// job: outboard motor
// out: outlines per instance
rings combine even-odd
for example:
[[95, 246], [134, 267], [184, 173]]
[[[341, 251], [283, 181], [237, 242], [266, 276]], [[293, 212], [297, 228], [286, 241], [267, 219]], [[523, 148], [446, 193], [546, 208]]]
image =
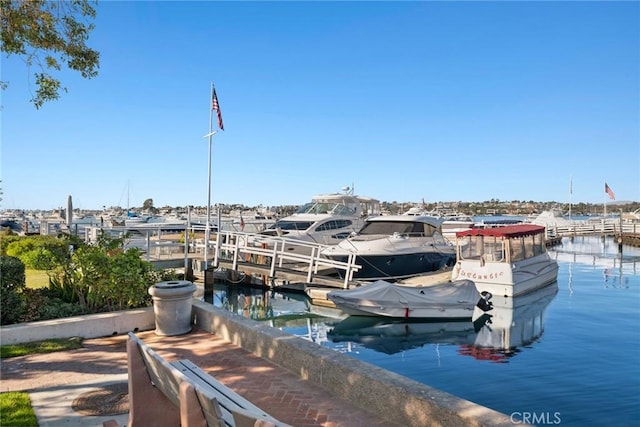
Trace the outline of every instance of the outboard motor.
[[492, 297], [491, 293], [487, 291], [482, 291], [480, 294], [481, 296], [476, 305], [472, 316], [472, 322], [476, 333], [480, 331], [484, 326], [492, 323], [491, 321], [492, 315], [488, 313], [493, 309], [493, 303], [490, 301]]
[[490, 301], [492, 297], [491, 293], [487, 291], [483, 291], [480, 293], [481, 297], [478, 302], [477, 301], [476, 307], [480, 308], [484, 313], [493, 309], [493, 303]]

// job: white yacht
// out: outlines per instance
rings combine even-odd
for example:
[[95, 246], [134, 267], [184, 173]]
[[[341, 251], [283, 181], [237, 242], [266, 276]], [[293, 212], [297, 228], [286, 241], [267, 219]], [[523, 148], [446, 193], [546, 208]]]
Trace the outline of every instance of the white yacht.
[[[259, 233], [260, 235], [286, 238], [311, 243], [325, 245], [335, 245], [353, 233], [358, 231], [364, 224], [366, 218], [380, 213], [379, 201], [373, 198], [357, 196], [348, 187], [341, 193], [322, 194], [313, 197], [311, 202], [307, 203], [301, 207], [292, 215], [279, 219], [265, 230]], [[290, 250], [303, 250], [304, 246], [291, 245]]]
[[455, 263], [455, 247], [442, 236], [441, 227], [443, 219], [425, 216], [397, 215], [388, 215], [368, 218], [364, 226], [359, 232], [336, 245], [322, 250], [322, 255], [335, 260], [346, 262], [351, 254], [355, 254], [356, 261], [362, 268], [354, 274], [354, 279], [375, 280], [396, 280], [438, 270]]

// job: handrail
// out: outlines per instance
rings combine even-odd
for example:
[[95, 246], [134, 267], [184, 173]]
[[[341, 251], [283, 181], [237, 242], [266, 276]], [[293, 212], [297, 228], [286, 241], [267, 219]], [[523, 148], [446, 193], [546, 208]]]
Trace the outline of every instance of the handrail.
[[[343, 288], [348, 288], [355, 272], [363, 267], [355, 263], [356, 259], [355, 255], [350, 255], [346, 263], [321, 256], [321, 251], [326, 245], [279, 237], [232, 231], [218, 231], [215, 243], [213, 265], [218, 266], [221, 260], [232, 260], [232, 269], [237, 270], [239, 261], [244, 261], [269, 266], [269, 278], [274, 278], [276, 274], [276, 269], [291, 265], [295, 270], [305, 266], [307, 274], [307, 282], [312, 283], [314, 275], [318, 275], [319, 267], [328, 267], [344, 272]], [[305, 253], [291, 251], [287, 248], [298, 248]]]
[[640, 224], [636, 223], [621, 223], [617, 222], [607, 221], [598, 223], [593, 222], [587, 223], [574, 223], [560, 226], [556, 225], [550, 225], [546, 226], [546, 234], [547, 238], [566, 236], [592, 234], [598, 233], [603, 234], [616, 234], [625, 233], [636, 234], [640, 233]]

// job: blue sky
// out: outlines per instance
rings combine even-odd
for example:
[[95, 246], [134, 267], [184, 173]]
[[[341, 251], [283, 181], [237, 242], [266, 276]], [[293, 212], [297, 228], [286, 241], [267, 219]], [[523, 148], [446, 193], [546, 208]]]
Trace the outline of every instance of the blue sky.
[[100, 2], [90, 46], [102, 53], [99, 75], [89, 81], [70, 71], [59, 74], [69, 93], [37, 110], [31, 104], [29, 73], [20, 58], [2, 56], [2, 80], [10, 84], [2, 93], [2, 209], [52, 209], [66, 205], [67, 196], [72, 194], [75, 208], [90, 209], [114, 206], [139, 206], [150, 197], [156, 206], [207, 205], [208, 141], [211, 81], [215, 84], [226, 130], [213, 136], [211, 203], [241, 203], [248, 206], [302, 204], [318, 193], [330, 193], [353, 184], [356, 193], [389, 202], [519, 200], [603, 203], [605, 180], [621, 200], [640, 200], [640, 2]]

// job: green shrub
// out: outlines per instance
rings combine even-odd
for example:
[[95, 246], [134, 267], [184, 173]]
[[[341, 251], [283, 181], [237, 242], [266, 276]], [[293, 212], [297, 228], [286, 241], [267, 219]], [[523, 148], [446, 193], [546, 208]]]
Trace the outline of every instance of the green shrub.
[[73, 236], [61, 235], [56, 239], [41, 239], [36, 236], [15, 240], [7, 245], [7, 253], [18, 255], [33, 265], [48, 267], [49, 287], [37, 289], [26, 289], [24, 276], [25, 266], [21, 258], [4, 256], [2, 276], [2, 324], [53, 319], [78, 315], [151, 306], [152, 299], [147, 289], [157, 282], [177, 279], [173, 271], [154, 271], [152, 264], [143, 260], [141, 251], [135, 248], [124, 250], [124, 240], [102, 234], [95, 244], [83, 243]]
[[10, 242], [6, 245], [6, 254], [18, 258], [24, 263], [27, 268], [39, 270], [48, 270], [55, 266], [69, 257], [69, 245], [73, 243], [70, 241], [71, 237], [61, 239], [51, 236], [25, 236]]
[[80, 315], [90, 314], [85, 308], [75, 303], [66, 302], [55, 296], [46, 288], [39, 289], [25, 289], [24, 294], [27, 305], [26, 309], [19, 322], [28, 322], [55, 319]]
[[21, 239], [23, 237], [14, 233], [8, 228], [0, 232], [0, 255], [6, 255], [6, 249], [9, 244], [13, 242]]
[[26, 302], [23, 295], [25, 287], [25, 266], [18, 258], [7, 256], [0, 256], [0, 324], [4, 325], [19, 322], [26, 310]]
[[91, 245], [82, 243], [77, 244], [71, 256], [51, 272], [50, 290], [52, 294], [69, 303], [76, 303], [87, 312], [98, 312], [120, 310], [149, 306], [152, 300], [147, 289], [158, 281], [175, 279], [175, 273], [155, 271], [151, 263], [143, 260], [141, 251], [135, 248], [124, 250], [124, 239], [111, 238], [102, 234], [96, 243]]

